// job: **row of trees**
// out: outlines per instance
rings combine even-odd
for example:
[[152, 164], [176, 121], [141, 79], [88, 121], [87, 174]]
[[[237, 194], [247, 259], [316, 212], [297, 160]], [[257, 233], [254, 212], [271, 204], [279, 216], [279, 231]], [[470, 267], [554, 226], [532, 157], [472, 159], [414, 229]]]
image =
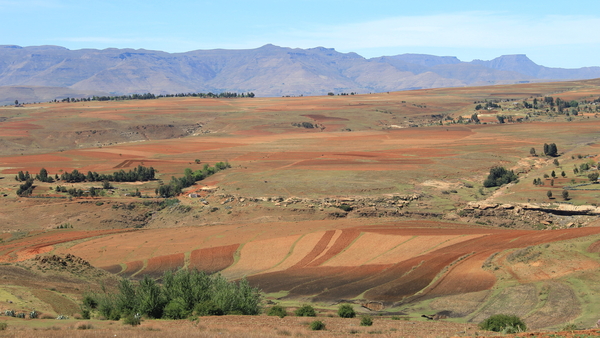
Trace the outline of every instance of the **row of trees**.
[[188, 93], [170, 94], [158, 95], [157, 98], [164, 97], [191, 97], [212, 98], [254, 98], [255, 94], [252, 92], [242, 93], [228, 92], [224, 92], [216, 94], [211, 92], [206, 93]]
[[65, 172], [60, 176], [60, 180], [69, 183], [74, 183], [87, 181], [88, 182], [101, 182], [105, 181], [116, 182], [141, 182], [153, 180], [155, 179], [156, 170], [152, 167], [148, 168], [140, 165], [139, 166], [127, 172], [120, 170], [108, 175], [104, 174], [99, 174], [96, 172], [88, 171], [87, 175], [84, 174], [75, 169], [71, 172]]
[[[115, 182], [128, 182], [149, 181], [155, 179], [156, 171], [152, 166], [148, 168], [140, 165], [139, 166], [127, 172], [120, 170], [108, 175], [90, 171], [86, 175], [75, 169], [71, 172], [66, 172], [60, 175], [56, 174], [54, 178], [50, 176], [45, 168], [41, 168], [39, 174], [35, 175], [35, 179], [43, 182], [52, 183], [59, 180], [69, 183], [88, 182], [102, 182], [106, 181]], [[23, 182], [34, 178], [28, 172], [19, 171], [15, 178], [16, 181]]]
[[[241, 93], [229, 92], [215, 93], [210, 92], [206, 93], [189, 93], [167, 94], [156, 95], [151, 93], [123, 95], [107, 96], [94, 96], [86, 98], [72, 98], [68, 97], [59, 101], [62, 102], [78, 102], [101, 101], [112, 101], [135, 100], [143, 100], [156, 99], [164, 97], [190, 97], [213, 98], [243, 98], [245, 97], [252, 98], [256, 96], [253, 92]], [[56, 99], [52, 102], [59, 102]]]
[[246, 279], [238, 282], [229, 282], [219, 274], [209, 275], [204, 272], [181, 270], [175, 273], [171, 272], [165, 272], [162, 277], [162, 285], [146, 275], [139, 283], [134, 283], [127, 279], [122, 280], [116, 294], [107, 292], [85, 295], [83, 303], [84, 315], [89, 316], [91, 311], [96, 311], [106, 319], [118, 320], [122, 317], [138, 314], [151, 318], [182, 319], [194, 314], [199, 315], [219, 315], [228, 314], [255, 315], [260, 313], [260, 306], [261, 296], [259, 290], [250, 286]]
[[182, 189], [192, 186], [195, 182], [200, 181], [207, 177], [212, 175], [219, 171], [232, 167], [228, 162], [217, 162], [213, 168], [206, 163], [201, 170], [193, 171], [188, 168], [185, 169], [184, 176], [179, 178], [172, 177], [170, 183], [160, 186], [155, 190], [155, 194], [160, 197], [167, 198], [176, 196], [182, 193]]

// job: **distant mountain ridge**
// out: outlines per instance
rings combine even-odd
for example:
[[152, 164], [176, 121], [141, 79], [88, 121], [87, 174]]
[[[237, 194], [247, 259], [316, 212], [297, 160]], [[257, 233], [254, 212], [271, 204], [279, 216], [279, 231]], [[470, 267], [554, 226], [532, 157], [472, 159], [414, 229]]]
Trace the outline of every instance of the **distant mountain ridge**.
[[[247, 50], [199, 50], [182, 53], [172, 53], [140, 49], [90, 49], [72, 50], [57, 46], [41, 46], [25, 47], [0, 45], [0, 86], [44, 87], [47, 95], [42, 99], [47, 101], [49, 93], [48, 88], [59, 87], [63, 90], [56, 95], [97, 93], [118, 94], [146, 93], [165, 94], [196, 92], [254, 92], [257, 96], [322, 95], [329, 93], [354, 92], [361, 93], [444, 87], [502, 84], [544, 80], [574, 80], [600, 77], [600, 67], [588, 67], [576, 69], [551, 68], [538, 65], [524, 55], [504, 55], [489, 61], [476, 60], [469, 62], [464, 62], [455, 57], [417, 54], [405, 54], [367, 59], [355, 53], [340, 53], [331, 48], [318, 47], [306, 49], [281, 47], [269, 45]], [[15, 97], [0, 97], [0, 102], [7, 102], [26, 99]], [[2, 90], [0, 94], [17, 92], [13, 90]]]

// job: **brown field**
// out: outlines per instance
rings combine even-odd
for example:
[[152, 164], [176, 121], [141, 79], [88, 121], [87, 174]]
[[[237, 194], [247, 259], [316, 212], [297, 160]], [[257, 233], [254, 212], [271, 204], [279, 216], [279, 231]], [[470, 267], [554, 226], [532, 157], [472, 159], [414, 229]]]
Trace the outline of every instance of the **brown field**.
[[[600, 96], [600, 80], [468, 88], [458, 88], [333, 97], [226, 99], [175, 98], [140, 101], [53, 103], [0, 108], [0, 155], [0, 262], [17, 266], [40, 254], [75, 255], [117, 276], [138, 279], [146, 275], [159, 278], [164, 271], [186, 268], [220, 273], [231, 280], [244, 278], [262, 289], [268, 300], [294, 306], [311, 301], [327, 312], [343, 300], [359, 305], [371, 302], [381, 304], [381, 314], [401, 313], [418, 319], [420, 314], [451, 313], [447, 331], [412, 333], [403, 322], [398, 328], [407, 336], [449, 336], [461, 331], [474, 335], [474, 323], [493, 313], [519, 310], [532, 329], [557, 328], [570, 321], [589, 328], [597, 321], [594, 304], [600, 297], [593, 280], [600, 276], [598, 212], [580, 212], [578, 208], [594, 209], [600, 195], [600, 189], [588, 182], [587, 173], [572, 171], [588, 161], [597, 171], [600, 119], [591, 109], [576, 115], [525, 111], [514, 104], [538, 95], [592, 101]], [[21, 170], [34, 174], [44, 167], [53, 176], [70, 170], [108, 172], [132, 169], [139, 165], [156, 167], [159, 181], [119, 183], [99, 197], [71, 198], [54, 190], [59, 183], [36, 182], [32, 198], [16, 197], [19, 184], [13, 177]], [[164, 206], [153, 190], [189, 169], [196, 170], [226, 160], [233, 166], [187, 188], [174, 204]], [[483, 188], [482, 183], [492, 166], [503, 166], [519, 173], [519, 182], [498, 188]], [[30, 284], [0, 291], [43, 303], [47, 312], [59, 313], [50, 305], [57, 297], [54, 291], [24, 291]], [[502, 108], [479, 113], [482, 124], [456, 123], [459, 117], [468, 118], [474, 113], [475, 101], [501, 99]], [[208, 335], [225, 322], [246, 326], [245, 319], [231, 318], [193, 325], [194, 334]], [[541, 155], [543, 143], [556, 143], [559, 148], [558, 166], [550, 157], [529, 155], [532, 147]], [[265, 322], [268, 329], [255, 327], [257, 335], [278, 335], [279, 326]], [[350, 328], [331, 319], [331, 334], [348, 334]], [[102, 185], [99, 181], [63, 185], [84, 190]], [[521, 121], [498, 124], [497, 115], [511, 116]], [[290, 317], [290, 333], [306, 330]], [[393, 337], [392, 326], [386, 324], [379, 330]], [[69, 294], [73, 305], [84, 291]], [[543, 187], [531, 184], [535, 178], [545, 178]], [[296, 127], [303, 122], [311, 122], [316, 128]], [[564, 188], [569, 189], [570, 199], [560, 198]], [[24, 335], [27, 329], [15, 329], [14, 336]], [[145, 198], [131, 197], [136, 188]], [[162, 329], [172, 324], [150, 323]], [[140, 328], [128, 330], [128, 334], [140, 334]], [[542, 177], [555, 171], [556, 179]], [[262, 316], [255, 321], [271, 321]]]

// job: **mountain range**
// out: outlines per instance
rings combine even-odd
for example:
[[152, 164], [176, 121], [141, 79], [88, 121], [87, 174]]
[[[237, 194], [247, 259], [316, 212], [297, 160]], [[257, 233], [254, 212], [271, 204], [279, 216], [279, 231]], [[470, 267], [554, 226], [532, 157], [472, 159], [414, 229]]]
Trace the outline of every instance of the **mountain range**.
[[90, 49], [72, 50], [57, 46], [39, 46], [25, 47], [6, 45], [0, 47], [0, 104], [9, 104], [17, 100], [24, 102], [43, 101], [68, 97], [86, 97], [94, 95], [117, 95], [139, 93], [170, 94], [196, 92], [254, 92], [257, 96], [322, 95], [329, 93], [366, 93], [442, 87], [451, 87], [583, 79], [600, 77], [600, 67], [588, 67], [576, 69], [551, 68], [538, 65], [524, 55], [504, 55], [489, 61], [478, 60], [464, 62], [455, 57], [414, 54], [378, 57], [367, 59], [355, 53], [340, 53], [331, 48], [318, 47], [309, 49], [289, 48], [267, 45], [255, 49], [241, 50], [199, 50], [182, 53], [172, 53], [140, 49]]

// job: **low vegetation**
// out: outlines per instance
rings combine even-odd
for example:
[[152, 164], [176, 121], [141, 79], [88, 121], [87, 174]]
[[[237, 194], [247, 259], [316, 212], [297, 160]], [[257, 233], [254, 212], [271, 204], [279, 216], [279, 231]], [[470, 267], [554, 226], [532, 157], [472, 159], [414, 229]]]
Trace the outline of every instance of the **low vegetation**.
[[305, 317], [316, 317], [316, 313], [313, 307], [309, 305], [303, 305], [303, 306], [299, 308], [294, 312], [296, 316]]
[[209, 275], [204, 272], [181, 270], [175, 273], [167, 272], [162, 276], [162, 285], [146, 275], [138, 284], [125, 279], [121, 281], [119, 287], [119, 292], [115, 294], [107, 292], [87, 295], [83, 300], [82, 309], [91, 311], [101, 317], [110, 320], [117, 320], [137, 315], [141, 315], [151, 318], [182, 319], [195, 313], [200, 316], [207, 315], [233, 314], [254, 315], [260, 313], [260, 305], [261, 296], [258, 289], [251, 287], [245, 279], [237, 283], [228, 281], [220, 275]]
[[337, 313], [339, 317], [344, 318], [354, 318], [356, 315], [356, 313], [352, 306], [349, 304], [341, 304], [338, 309]]
[[518, 317], [514, 315], [498, 314], [489, 317], [479, 324], [479, 327], [483, 330], [498, 332], [501, 332], [505, 334], [509, 334], [514, 333], [523, 332], [527, 330], [525, 323]]
[[371, 316], [366, 315], [361, 317], [360, 326], [371, 326], [373, 325], [373, 321]]
[[270, 316], [277, 316], [281, 318], [287, 316], [287, 312], [285, 308], [280, 305], [275, 305], [268, 310], [267, 315]]
[[325, 330], [325, 323], [324, 323], [321, 321], [312, 321], [309, 326], [311, 330]]

